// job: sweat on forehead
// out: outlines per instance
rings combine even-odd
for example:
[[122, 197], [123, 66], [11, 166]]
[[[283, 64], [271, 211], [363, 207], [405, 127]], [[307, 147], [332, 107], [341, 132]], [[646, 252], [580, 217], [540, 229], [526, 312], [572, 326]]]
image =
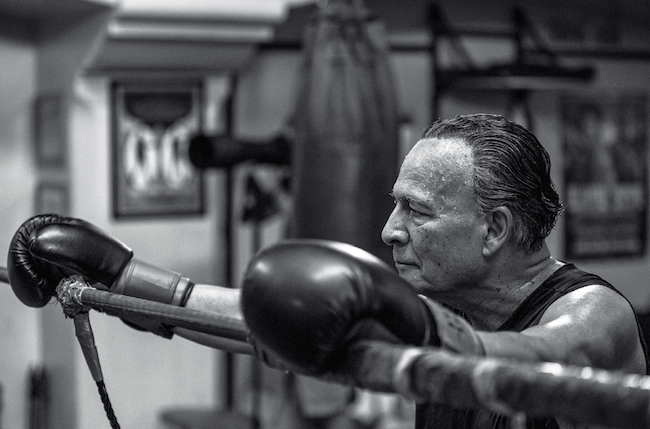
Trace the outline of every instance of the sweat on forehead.
[[472, 150], [462, 139], [452, 138], [431, 138], [419, 140], [407, 156], [407, 160], [414, 166], [420, 168], [424, 168], [441, 169], [450, 168], [457, 171], [459, 167], [463, 166], [469, 169], [473, 166], [473, 161]]
[[474, 182], [473, 177], [474, 173], [472, 151], [461, 139], [434, 139], [421, 140], [414, 146], [403, 162], [398, 179], [395, 184], [393, 191], [397, 194], [422, 192], [427, 195], [432, 192], [437, 193], [459, 192], [463, 190], [473, 193]]

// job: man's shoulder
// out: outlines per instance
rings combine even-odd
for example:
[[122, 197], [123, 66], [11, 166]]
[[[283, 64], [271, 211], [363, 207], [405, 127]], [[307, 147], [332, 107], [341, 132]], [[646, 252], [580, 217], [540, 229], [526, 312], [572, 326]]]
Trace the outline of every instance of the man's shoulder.
[[634, 310], [628, 300], [618, 292], [611, 288], [603, 285], [595, 284], [583, 286], [561, 297], [548, 307], [540, 320], [540, 325], [549, 325], [566, 323], [568, 328], [584, 347], [591, 349], [590, 355], [594, 358], [595, 366], [607, 369], [618, 369], [638, 373], [645, 373], [647, 362], [645, 349], [642, 343], [641, 333]]
[[570, 291], [556, 299], [547, 309], [540, 320], [541, 324], [565, 315], [570, 315], [581, 318], [595, 318], [599, 320], [605, 320], [627, 316], [630, 321], [636, 321], [633, 308], [629, 301], [619, 292], [611, 287], [600, 284], [585, 284], [577, 288]]

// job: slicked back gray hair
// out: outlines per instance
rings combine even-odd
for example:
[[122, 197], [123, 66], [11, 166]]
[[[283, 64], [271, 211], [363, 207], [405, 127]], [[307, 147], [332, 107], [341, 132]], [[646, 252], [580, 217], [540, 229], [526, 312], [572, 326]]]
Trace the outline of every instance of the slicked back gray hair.
[[556, 189], [550, 177], [550, 159], [548, 153], [533, 134], [523, 127], [499, 115], [474, 114], [436, 121], [422, 133], [421, 139], [437, 138], [442, 139], [461, 139], [472, 149], [474, 162], [474, 189], [479, 213], [485, 214], [500, 206], [508, 207], [513, 214], [514, 220], [513, 239], [517, 244], [525, 247], [528, 252], [539, 250], [555, 225], [563, 208]]

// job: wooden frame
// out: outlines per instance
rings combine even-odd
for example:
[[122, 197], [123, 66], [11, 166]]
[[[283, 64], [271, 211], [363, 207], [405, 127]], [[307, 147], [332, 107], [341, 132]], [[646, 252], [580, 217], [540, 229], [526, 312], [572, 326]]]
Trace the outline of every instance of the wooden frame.
[[112, 135], [113, 157], [113, 211], [116, 218], [156, 216], [200, 215], [204, 213], [203, 178], [201, 173], [193, 167], [189, 159], [188, 150], [190, 138], [201, 130], [202, 108], [202, 84], [198, 81], [119, 81], [112, 84], [113, 131]]

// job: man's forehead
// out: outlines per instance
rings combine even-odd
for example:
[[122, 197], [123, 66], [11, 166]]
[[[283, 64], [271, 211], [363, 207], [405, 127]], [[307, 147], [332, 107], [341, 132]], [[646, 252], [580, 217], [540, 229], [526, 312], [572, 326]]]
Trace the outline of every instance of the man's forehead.
[[404, 160], [394, 191], [404, 191], [410, 188], [413, 192], [417, 188], [431, 190], [451, 187], [455, 189], [472, 186], [473, 168], [473, 159], [471, 150], [466, 143], [458, 139], [426, 139], [418, 142]]
[[453, 160], [459, 162], [467, 162], [471, 166], [472, 160], [472, 151], [468, 144], [463, 139], [457, 138], [428, 138], [419, 140], [408, 155], [421, 159], [436, 160]]
[[472, 174], [473, 168], [473, 158], [471, 148], [463, 141], [459, 139], [444, 139], [433, 138], [418, 141], [411, 151], [407, 155], [401, 168], [416, 174], [420, 174], [431, 175], [435, 173], [445, 175], [450, 174], [459, 175]]

